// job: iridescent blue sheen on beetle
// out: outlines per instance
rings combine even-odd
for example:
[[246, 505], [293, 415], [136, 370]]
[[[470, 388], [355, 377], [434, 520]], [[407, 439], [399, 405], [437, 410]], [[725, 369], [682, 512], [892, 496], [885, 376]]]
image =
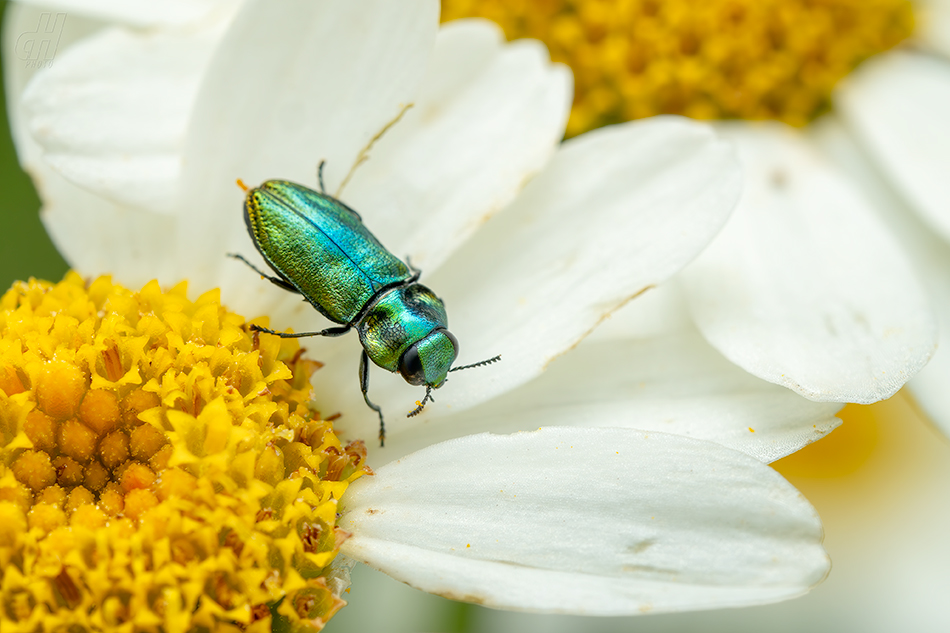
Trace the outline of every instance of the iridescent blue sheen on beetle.
[[391, 372], [399, 372], [411, 385], [426, 386], [426, 395], [410, 416], [417, 414], [431, 397], [431, 389], [444, 385], [448, 373], [496, 361], [498, 357], [467, 366], [451, 368], [458, 354], [458, 340], [447, 330], [448, 320], [443, 303], [430, 289], [417, 282], [421, 273], [386, 250], [364, 225], [358, 214], [336, 198], [288, 181], [270, 180], [247, 191], [244, 207], [245, 222], [254, 245], [277, 276], [267, 275], [241, 256], [232, 254], [279, 287], [300, 294], [328, 319], [342, 325], [317, 332], [282, 333], [252, 325], [255, 330], [284, 337], [339, 336], [356, 327], [363, 349], [360, 365], [360, 384], [365, 403], [379, 414], [381, 445], [386, 436], [381, 408], [368, 399], [368, 360]]

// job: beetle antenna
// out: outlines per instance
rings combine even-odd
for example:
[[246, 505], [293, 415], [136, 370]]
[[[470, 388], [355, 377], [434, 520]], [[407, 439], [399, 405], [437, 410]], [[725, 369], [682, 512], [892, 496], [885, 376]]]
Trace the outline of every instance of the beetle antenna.
[[451, 368], [449, 372], [459, 371], [472, 368], [491, 364], [500, 361], [502, 355], [498, 355], [492, 358], [467, 365]]
[[426, 394], [422, 401], [418, 403], [417, 407], [406, 416], [409, 417], [413, 417], [419, 414], [423, 409], [425, 405], [428, 401], [434, 402], [434, 400], [431, 396], [431, 386], [427, 385], [426, 390]]
[[322, 158], [318, 166], [317, 175], [321, 193], [326, 194], [326, 191], [324, 183], [323, 172], [326, 160]]
[[346, 176], [339, 186], [333, 197], [339, 199], [344, 189], [359, 166], [369, 159], [369, 152], [377, 141], [384, 136], [386, 132], [399, 122], [405, 113], [414, 106], [414, 102], [404, 105], [398, 114], [390, 121], [374, 136], [370, 140], [366, 146], [361, 150]]

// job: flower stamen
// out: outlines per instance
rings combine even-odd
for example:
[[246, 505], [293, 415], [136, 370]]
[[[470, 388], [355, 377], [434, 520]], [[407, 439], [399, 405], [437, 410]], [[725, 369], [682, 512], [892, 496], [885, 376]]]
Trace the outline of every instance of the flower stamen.
[[575, 99], [567, 131], [568, 137], [611, 123], [663, 114], [680, 114], [701, 119], [775, 119], [802, 126], [828, 107], [833, 87], [861, 61], [896, 45], [911, 35], [915, 22], [909, 0], [710, 0], [691, 2], [687, 0], [538, 0], [514, 3], [504, 0], [442, 0], [442, 21], [465, 17], [484, 17], [499, 23], [509, 39], [528, 37], [542, 40], [548, 46], [553, 60], [567, 63], [575, 72]]
[[88, 284], [71, 273], [60, 283], [18, 283], [0, 299], [0, 562], [0, 620], [23, 624], [10, 631], [61, 630], [109, 631], [131, 623], [134, 630], [203, 630], [262, 621], [291, 630], [318, 630], [344, 603], [324, 579], [346, 533], [335, 528], [337, 502], [349, 483], [367, 472], [363, 442], [342, 445], [331, 427], [310, 405], [310, 377], [321, 364], [304, 358], [296, 341], [249, 335], [243, 319], [220, 306], [216, 290], [189, 302], [184, 284], [164, 293], [154, 281], [134, 293], [102, 277]]

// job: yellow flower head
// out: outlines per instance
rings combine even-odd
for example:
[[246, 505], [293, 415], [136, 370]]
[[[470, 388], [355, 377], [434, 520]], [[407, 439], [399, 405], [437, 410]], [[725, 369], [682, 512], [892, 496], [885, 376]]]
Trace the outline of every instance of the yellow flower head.
[[339, 596], [345, 585], [330, 565], [347, 534], [335, 527], [337, 502], [349, 484], [368, 470], [361, 441], [342, 447], [330, 423], [308, 405], [311, 375], [321, 364], [304, 359], [296, 341], [249, 334], [243, 318], [224, 309], [215, 290], [190, 303], [184, 283], [163, 294], [156, 281], [133, 293], [103, 276], [88, 285], [73, 272], [57, 285], [36, 281], [15, 284], [0, 302], [0, 633], [47, 631], [317, 631], [344, 603]]
[[528, 37], [542, 40], [550, 50], [553, 60], [567, 63], [575, 73], [575, 99], [567, 131], [569, 137], [603, 125], [661, 114], [680, 114], [702, 119], [775, 119], [801, 126], [828, 107], [833, 86], [865, 58], [892, 47], [911, 35], [915, 22], [910, 1], [904, 0], [442, 0], [443, 21], [464, 17], [484, 17], [499, 23], [509, 39]]

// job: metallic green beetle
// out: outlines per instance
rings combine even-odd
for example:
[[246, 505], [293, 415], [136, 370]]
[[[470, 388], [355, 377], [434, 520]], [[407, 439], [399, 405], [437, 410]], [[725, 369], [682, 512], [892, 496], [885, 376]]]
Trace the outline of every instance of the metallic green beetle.
[[[360, 364], [360, 387], [366, 404], [379, 415], [381, 446], [386, 438], [382, 410], [368, 398], [369, 360], [393, 373], [398, 372], [412, 385], [426, 385], [426, 396], [408, 416], [417, 415], [431, 398], [431, 390], [443, 386], [449, 372], [496, 362], [500, 356], [470, 365], [452, 368], [458, 353], [458, 341], [447, 329], [447, 315], [442, 301], [429, 289], [418, 282], [421, 272], [389, 253], [363, 224], [359, 214], [334, 197], [288, 181], [270, 180], [255, 188], [247, 189], [244, 207], [245, 223], [254, 245], [277, 276], [267, 275], [240, 255], [230, 253], [279, 287], [300, 294], [328, 319], [342, 325], [317, 332], [281, 333], [254, 325], [254, 330], [284, 337], [339, 336], [356, 327], [363, 349]], [[322, 162], [320, 178], [322, 188]]]

